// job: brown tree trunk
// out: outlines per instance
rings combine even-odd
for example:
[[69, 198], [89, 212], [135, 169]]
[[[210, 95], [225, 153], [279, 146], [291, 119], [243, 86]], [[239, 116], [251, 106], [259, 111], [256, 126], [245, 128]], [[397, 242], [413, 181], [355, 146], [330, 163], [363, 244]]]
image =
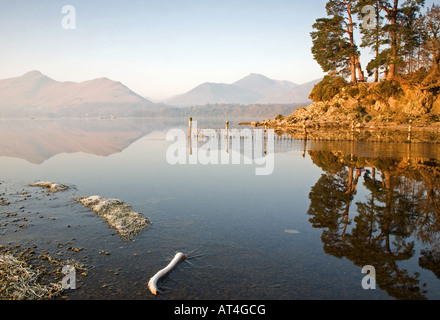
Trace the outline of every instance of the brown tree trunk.
[[350, 40], [350, 44], [352, 52], [351, 54], [352, 54], [350, 61], [351, 61], [351, 82], [353, 83], [357, 83], [356, 72], [359, 69], [360, 73], [359, 79], [363, 79], [362, 72], [360, 69], [359, 55], [356, 49], [356, 47], [354, 37], [354, 30], [351, 4], [352, 6], [352, 1], [347, 0], [346, 2], [347, 12], [349, 23], [347, 26], [347, 30], [346, 31], [348, 34]]
[[361, 65], [359, 58], [359, 55], [357, 55], [356, 60], [356, 66], [358, 73], [359, 81], [364, 82], [364, 75], [362, 70]]
[[[376, 66], [375, 69], [375, 80], [373, 81], [378, 82], [379, 80], [379, 66]], [[377, 59], [379, 55], [379, 50], [377, 46], [376, 49], [376, 53], [375, 51], [376, 57]]]
[[[375, 48], [375, 58], [378, 59], [379, 55], [380, 38], [379, 31], [376, 31], [376, 36], [375, 41], [376, 39]], [[376, 8], [377, 12], [376, 17], [376, 22], [378, 30], [380, 30], [380, 9], [376, 2], [377, 7]], [[375, 80], [373, 81], [378, 82], [379, 80], [379, 67], [378, 64], [375, 68]]]
[[440, 73], [440, 52], [433, 50], [432, 54], [433, 58], [433, 69], [432, 73], [435, 75]]
[[357, 83], [356, 70], [356, 65], [355, 58], [353, 57], [350, 58], [351, 75], [351, 83]]
[[398, 49], [397, 22], [398, 6], [399, 0], [394, 0], [394, 4], [392, 9], [388, 9], [387, 12], [389, 16], [391, 33], [390, 37], [391, 39], [391, 52], [389, 69], [387, 78], [390, 79], [394, 78], [397, 74], [397, 67]]

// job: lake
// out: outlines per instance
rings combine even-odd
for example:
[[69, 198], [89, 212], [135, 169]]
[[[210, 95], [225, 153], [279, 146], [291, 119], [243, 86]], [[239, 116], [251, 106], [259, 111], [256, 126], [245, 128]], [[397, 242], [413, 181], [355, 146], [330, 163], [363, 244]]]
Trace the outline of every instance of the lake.
[[[440, 224], [439, 217], [440, 147], [428, 144], [306, 141], [275, 135], [265, 158], [273, 152], [273, 172], [255, 174], [265, 164], [245, 155], [246, 137], [238, 137], [238, 149], [233, 146], [233, 136], [227, 143], [218, 138], [219, 157], [232, 155], [228, 162], [203, 164], [200, 157], [191, 165], [189, 153], [206, 152], [207, 138], [200, 137], [192, 142], [191, 150], [187, 145], [177, 147], [177, 140], [166, 140], [171, 131], [187, 133], [188, 119], [172, 118], [168, 119], [122, 119], [0, 120], [0, 202], [0, 243], [6, 247], [32, 248], [36, 255], [46, 252], [64, 261], [75, 259], [87, 266], [87, 271], [77, 271], [77, 287], [64, 292], [68, 299], [189, 299], [250, 299], [254, 300], [345, 299], [440, 299]], [[93, 195], [119, 199], [150, 220], [151, 225], [129, 240], [121, 238], [100, 216], [72, 199]], [[167, 265], [178, 250], [188, 257], [159, 282], [160, 293], [153, 297], [146, 284], [154, 274]], [[224, 129], [226, 120], [230, 120], [230, 129], [244, 130], [237, 124], [244, 119], [214, 119], [196, 118], [198, 132], [205, 128]], [[65, 184], [69, 190], [53, 193], [28, 184], [42, 180]], [[186, 151], [186, 163], [171, 164], [170, 156]], [[374, 266], [375, 278], [363, 271], [364, 266]], [[256, 153], [260, 145], [250, 143]]]

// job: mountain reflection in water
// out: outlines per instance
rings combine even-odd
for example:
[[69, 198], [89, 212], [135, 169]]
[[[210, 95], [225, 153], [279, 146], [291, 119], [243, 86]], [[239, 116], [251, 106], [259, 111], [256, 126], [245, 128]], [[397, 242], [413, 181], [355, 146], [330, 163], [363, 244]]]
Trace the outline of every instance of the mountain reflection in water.
[[[402, 261], [409, 260], [419, 253], [418, 264], [421, 268], [431, 271], [438, 279], [440, 275], [440, 240], [439, 235], [440, 227], [439, 214], [440, 210], [439, 195], [440, 169], [438, 159], [413, 157], [394, 158], [382, 157], [364, 157], [337, 151], [312, 150], [308, 152], [314, 163], [325, 171], [309, 192], [310, 206], [308, 212], [310, 223], [316, 228], [322, 229], [321, 239], [326, 253], [339, 258], [345, 257], [358, 266], [372, 265], [376, 268], [377, 286], [396, 299], [424, 299], [424, 284], [420, 283], [418, 271], [411, 274], [401, 265]], [[353, 203], [361, 175], [363, 179], [363, 184], [368, 194], [365, 200]], [[415, 241], [419, 241], [425, 248], [416, 253]], [[350, 211], [354, 205], [357, 212]]]

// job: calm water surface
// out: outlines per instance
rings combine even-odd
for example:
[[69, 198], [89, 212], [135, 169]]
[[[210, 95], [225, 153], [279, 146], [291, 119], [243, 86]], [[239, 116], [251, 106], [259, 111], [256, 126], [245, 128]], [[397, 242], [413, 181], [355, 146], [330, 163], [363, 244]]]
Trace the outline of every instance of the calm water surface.
[[[277, 137], [275, 141], [274, 173], [267, 176], [256, 176], [256, 164], [204, 165], [170, 165], [165, 156], [172, 143], [164, 139], [171, 128], [186, 130], [187, 119], [101, 120], [51, 120], [1, 121], [0, 126], [0, 194], [9, 199], [12, 205], [0, 207], [0, 235], [2, 244], [10, 246], [18, 244], [48, 251], [64, 260], [79, 259], [90, 267], [85, 276], [78, 275], [78, 289], [67, 292], [70, 299], [388, 299], [440, 299], [439, 176], [439, 147], [431, 145], [386, 144], [300, 141]], [[130, 241], [125, 241], [98, 216], [72, 199], [92, 195], [121, 199], [151, 220], [152, 225]], [[178, 250], [189, 256], [160, 283], [161, 293], [155, 298], [147, 289], [148, 279], [166, 265]], [[52, 194], [28, 184], [39, 180], [46, 180], [70, 185], [69, 191]], [[362, 268], [367, 264], [376, 268], [376, 290], [362, 289]], [[224, 128], [224, 119], [197, 119], [199, 127]], [[78, 254], [66, 250], [68, 246], [83, 248]], [[239, 128], [236, 121], [229, 119], [231, 128]]]

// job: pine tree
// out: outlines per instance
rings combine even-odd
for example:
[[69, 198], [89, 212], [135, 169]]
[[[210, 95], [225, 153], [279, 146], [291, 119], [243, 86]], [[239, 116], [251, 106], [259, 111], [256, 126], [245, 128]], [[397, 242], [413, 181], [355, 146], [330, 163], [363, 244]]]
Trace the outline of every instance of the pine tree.
[[312, 53], [315, 59], [320, 65], [323, 71], [329, 73], [332, 77], [340, 74], [344, 76], [350, 73], [349, 69], [350, 59], [347, 53], [349, 49], [349, 43], [343, 37], [343, 32], [341, 28], [340, 29], [342, 17], [334, 17], [332, 18], [323, 18], [317, 19], [313, 27], [316, 31], [312, 32], [311, 35], [313, 42]]
[[358, 12], [359, 20], [363, 20], [365, 18], [363, 9], [370, 5], [375, 11], [371, 13], [373, 21], [369, 21], [367, 26], [363, 25], [359, 28], [362, 35], [362, 40], [361, 47], [366, 48], [370, 48], [374, 54], [374, 58], [369, 63], [366, 68], [370, 76], [374, 73], [374, 81], [378, 83], [381, 69], [385, 68], [386, 63], [386, 59], [384, 59], [384, 55], [381, 50], [386, 42], [382, 28], [383, 28], [383, 22], [384, 18], [381, 14], [382, 10], [380, 4], [380, 0], [358, 0], [356, 11]]
[[328, 0], [326, 7], [328, 18], [323, 18], [317, 19], [313, 27], [316, 31], [311, 33], [313, 41], [312, 52], [316, 61], [320, 64], [324, 72], [329, 72], [333, 75], [340, 74], [351, 74], [351, 83], [357, 83], [357, 72], [360, 80], [364, 80], [360, 62], [360, 55], [355, 40], [355, 33], [356, 23], [354, 19], [356, 1], [352, 0]]
[[402, 50], [401, 55], [404, 60], [403, 68], [402, 69], [405, 73], [409, 74], [413, 72], [417, 69], [417, 56], [419, 49], [421, 45], [421, 26], [419, 22], [420, 12], [420, 7], [416, 6], [405, 6], [402, 8], [401, 23], [401, 27], [400, 31], [401, 35], [400, 40]]
[[406, 0], [402, 5], [399, 0], [379, 0], [380, 8], [386, 13], [385, 17], [387, 22], [382, 29], [387, 35], [389, 39], [388, 43], [389, 47], [387, 51], [386, 59], [388, 66], [388, 71], [387, 78], [391, 79], [398, 75], [398, 67], [404, 63], [403, 58], [405, 54], [405, 43], [408, 44], [408, 39], [412, 39], [410, 30], [411, 28], [411, 23], [416, 20], [414, 18], [424, 4], [425, 0]]
[[423, 49], [428, 55], [432, 65], [431, 76], [438, 76], [440, 73], [440, 6], [434, 4], [431, 8], [427, 10], [426, 14], [420, 18], [421, 28], [422, 32], [423, 46], [422, 44]]

